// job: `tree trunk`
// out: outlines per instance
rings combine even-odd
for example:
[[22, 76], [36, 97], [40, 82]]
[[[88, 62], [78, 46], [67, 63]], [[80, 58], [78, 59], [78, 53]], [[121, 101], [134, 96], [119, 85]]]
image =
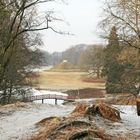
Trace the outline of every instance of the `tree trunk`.
[[99, 80], [100, 76], [100, 68], [98, 66], [97, 71], [97, 77]]
[[140, 115], [140, 94], [137, 98], [137, 113], [139, 117]]
[[[138, 72], [138, 77], [139, 81], [138, 86], [138, 90], [137, 103], [137, 113], [139, 117], [140, 115], [140, 72]], [[140, 67], [140, 49], [138, 52], [139, 59], [138, 70]]]
[[3, 104], [4, 104], [8, 103], [6, 101], [6, 97], [7, 93], [6, 95], [6, 90], [4, 90], [1, 100], [2, 105]]
[[7, 102], [10, 103], [11, 101], [10, 102], [11, 98], [12, 92], [12, 87], [11, 85], [10, 90], [8, 96]]

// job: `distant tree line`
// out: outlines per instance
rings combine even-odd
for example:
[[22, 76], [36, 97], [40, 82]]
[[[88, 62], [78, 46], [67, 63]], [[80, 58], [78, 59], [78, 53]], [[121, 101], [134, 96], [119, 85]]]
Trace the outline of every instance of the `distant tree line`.
[[54, 66], [59, 64], [65, 60], [66, 60], [74, 66], [74, 68], [82, 69], [84, 70], [95, 69], [93, 68], [100, 69], [102, 67], [103, 63], [102, 64], [103, 54], [103, 47], [105, 46], [98, 44], [89, 45], [83, 44], [80, 44], [73, 46], [69, 48], [62, 52], [56, 52], [52, 53], [52, 54], [47, 52], [43, 52], [44, 54], [44, 65], [54, 65]]

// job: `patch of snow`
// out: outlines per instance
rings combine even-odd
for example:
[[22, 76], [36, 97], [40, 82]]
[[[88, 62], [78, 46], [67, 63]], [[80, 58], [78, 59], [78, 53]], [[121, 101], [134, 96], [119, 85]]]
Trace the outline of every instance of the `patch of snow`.
[[60, 92], [54, 91], [40, 90], [32, 89], [33, 95], [43, 95], [52, 94], [57, 95], [68, 96], [68, 95]]
[[28, 72], [32, 71], [30, 72], [40, 72], [48, 70], [49, 70], [54, 66], [42, 66], [38, 68], [26, 68], [26, 71]]
[[115, 106], [122, 112], [121, 115], [122, 121], [127, 128], [136, 129], [138, 129], [140, 133], [140, 115], [139, 117], [137, 114], [136, 106], [129, 106], [131, 105], [126, 106], [122, 105], [117, 105], [119, 106]]
[[43, 104], [31, 104], [29, 107], [25, 108], [18, 108], [12, 115], [6, 116], [0, 116], [0, 140], [20, 140], [24, 138], [24, 139], [28, 139], [33, 132], [36, 131], [35, 124], [36, 123], [45, 118], [52, 116], [62, 116], [67, 115], [72, 111], [74, 107], [72, 106], [58, 106]]

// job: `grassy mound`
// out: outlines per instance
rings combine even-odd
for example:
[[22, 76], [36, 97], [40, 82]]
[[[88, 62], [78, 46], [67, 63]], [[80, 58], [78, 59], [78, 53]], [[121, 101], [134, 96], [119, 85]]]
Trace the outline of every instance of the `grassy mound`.
[[[98, 128], [94, 120], [97, 114], [104, 118], [108, 119], [112, 121], [116, 121], [120, 120], [119, 112], [115, 109], [108, 105], [103, 103], [99, 104], [97, 104], [90, 106], [89, 106], [85, 104], [79, 104], [68, 117], [52, 117], [46, 118], [36, 123], [36, 126], [39, 128], [36, 134], [34, 134], [32, 138], [29, 140], [44, 140], [48, 139], [53, 140], [92, 140], [96, 139], [101, 140], [112, 140], [114, 137], [106, 133], [104, 129]], [[119, 137], [117, 137], [119, 138], [114, 140], [123, 140], [123, 138]], [[88, 118], [90, 117], [88, 116], [93, 116], [92, 120]]]

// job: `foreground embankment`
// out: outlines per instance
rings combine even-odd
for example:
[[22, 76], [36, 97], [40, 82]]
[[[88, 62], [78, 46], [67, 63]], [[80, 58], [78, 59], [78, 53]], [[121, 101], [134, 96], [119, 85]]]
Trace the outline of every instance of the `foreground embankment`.
[[19, 140], [23, 139], [26, 140], [33, 134], [36, 129], [35, 125], [34, 124], [43, 119], [47, 117], [54, 116], [54, 115], [60, 117], [60, 116], [64, 116], [68, 114], [72, 111], [74, 107], [69, 105], [70, 106], [58, 106], [46, 104], [27, 103], [20, 103], [19, 101], [19, 103], [3, 106], [0, 107], [0, 140]]
[[[62, 136], [60, 140], [65, 140], [65, 135], [68, 138], [83, 136], [87, 136], [88, 132], [92, 132], [92, 134], [97, 134], [100, 138], [100, 140], [104, 140], [104, 138], [108, 138], [107, 140], [140, 140], [140, 119], [137, 115], [135, 106], [122, 105], [112, 106], [115, 109], [107, 108], [111, 105], [98, 104], [94, 106], [95, 110], [91, 108], [91, 102], [89, 105], [87, 100], [87, 102], [84, 106], [84, 103], [77, 106], [72, 105], [68, 105], [64, 106], [62, 105], [57, 106], [45, 104], [25, 103], [18, 103], [1, 107], [0, 108], [0, 123], [1, 121], [0, 130], [0, 139], [3, 140], [30, 140], [28, 139], [41, 140], [37, 138], [41, 137], [45, 140], [44, 136], [52, 135], [50, 136]], [[114, 109], [119, 111], [120, 113], [120, 117], [117, 115], [118, 120], [112, 119], [115, 114], [116, 117], [116, 113], [113, 114]], [[58, 126], [55, 132], [54, 129], [50, 129], [55, 126]], [[87, 106], [89, 106], [88, 115], [84, 114], [87, 112]], [[41, 123], [41, 126], [36, 124]], [[49, 121], [48, 123], [48, 119], [52, 119]], [[82, 135], [83, 132], [86, 135]]]

